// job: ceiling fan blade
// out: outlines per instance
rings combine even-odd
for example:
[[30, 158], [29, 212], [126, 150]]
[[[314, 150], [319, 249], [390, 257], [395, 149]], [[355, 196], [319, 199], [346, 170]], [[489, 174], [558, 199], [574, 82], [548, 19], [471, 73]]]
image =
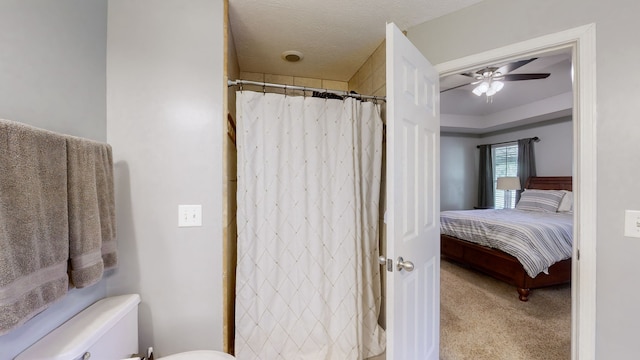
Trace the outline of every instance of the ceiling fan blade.
[[501, 81], [514, 81], [525, 80], [544, 79], [550, 76], [550, 73], [540, 73], [536, 74], [511, 74], [503, 75], [500, 80]]
[[519, 68], [537, 59], [538, 58], [530, 58], [532, 59], [516, 61], [505, 65], [497, 69], [496, 72], [498, 72], [502, 74], [506, 74]]

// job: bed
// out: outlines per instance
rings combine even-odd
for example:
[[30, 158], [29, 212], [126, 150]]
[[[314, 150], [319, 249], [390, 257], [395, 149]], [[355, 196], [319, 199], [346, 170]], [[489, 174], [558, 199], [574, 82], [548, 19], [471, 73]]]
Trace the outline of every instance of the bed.
[[[441, 227], [443, 228], [441, 236], [441, 253], [442, 257], [482, 272], [495, 278], [506, 282], [516, 287], [521, 301], [528, 301], [532, 289], [568, 283], [571, 281], [571, 243], [564, 251], [568, 258], [554, 262], [545, 269], [545, 265], [538, 265], [538, 269], [532, 270], [530, 264], [525, 262], [526, 266], [516, 257], [498, 249], [479, 244], [483, 242], [476, 238], [464, 240], [455, 236], [447, 234], [442, 224], [444, 220], [441, 216]], [[572, 191], [572, 178], [568, 176], [560, 177], [530, 177], [525, 184], [525, 189], [554, 190], [565, 190]], [[473, 210], [466, 212], [470, 214], [487, 211], [496, 213], [503, 210]], [[572, 216], [567, 214], [570, 227], [572, 224]], [[569, 232], [568, 236], [572, 237], [572, 228], [563, 232]], [[542, 272], [535, 274], [541, 267], [544, 268]], [[507, 234], [495, 237], [508, 237]], [[451, 212], [442, 212], [443, 216]], [[488, 212], [485, 216], [493, 216]], [[513, 253], [511, 247], [507, 251]], [[469, 237], [464, 234], [459, 237]], [[515, 255], [520, 257], [520, 253]]]

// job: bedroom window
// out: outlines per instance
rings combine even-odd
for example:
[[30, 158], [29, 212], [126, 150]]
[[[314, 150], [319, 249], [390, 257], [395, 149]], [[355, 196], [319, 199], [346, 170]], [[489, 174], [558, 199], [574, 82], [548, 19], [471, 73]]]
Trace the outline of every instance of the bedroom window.
[[[517, 176], [518, 158], [518, 148], [517, 143], [511, 143], [509, 144], [496, 146], [492, 147], [493, 169], [494, 205], [496, 209], [501, 209], [505, 207], [505, 190], [496, 190], [497, 180], [500, 177], [510, 177]], [[514, 208], [515, 206], [515, 196], [511, 196], [511, 204], [507, 207]]]

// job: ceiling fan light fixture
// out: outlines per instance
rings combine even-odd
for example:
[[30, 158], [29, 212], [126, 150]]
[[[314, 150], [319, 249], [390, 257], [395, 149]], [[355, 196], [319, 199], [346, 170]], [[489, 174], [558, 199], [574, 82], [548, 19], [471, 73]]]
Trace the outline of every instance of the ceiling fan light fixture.
[[498, 92], [504, 87], [504, 83], [500, 81], [485, 80], [479, 85], [471, 91], [477, 96], [484, 94], [488, 97], [495, 95]]
[[500, 91], [504, 87], [504, 83], [500, 81], [493, 81], [490, 86], [490, 89], [492, 89], [496, 92]]
[[[448, 86], [442, 90], [442, 88], [440, 93], [469, 85], [475, 86], [472, 90], [473, 94], [480, 97], [485, 93], [488, 102], [492, 102], [492, 96], [503, 89], [504, 85], [504, 81], [514, 81], [529, 80], [546, 79], [552, 74], [548, 73], [523, 73], [511, 74], [511, 72], [537, 59], [532, 57], [531, 59], [515, 61], [501, 66], [490, 66], [482, 68], [476, 71], [461, 73], [460, 75], [473, 79], [465, 84], [454, 86]], [[455, 83], [451, 80], [450, 84]], [[459, 81], [456, 78], [455, 82]]]
[[480, 96], [488, 91], [490, 87], [488, 82], [486, 81], [484, 81], [481, 83], [475, 88], [472, 91], [475, 95]]

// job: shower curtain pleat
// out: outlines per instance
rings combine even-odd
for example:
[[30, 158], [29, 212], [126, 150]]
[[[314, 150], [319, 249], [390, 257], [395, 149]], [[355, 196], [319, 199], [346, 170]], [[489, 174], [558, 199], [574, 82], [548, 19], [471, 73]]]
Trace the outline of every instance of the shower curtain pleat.
[[377, 323], [380, 308], [380, 268], [378, 264], [378, 229], [382, 144], [382, 123], [377, 105], [348, 98], [342, 101], [241, 91], [237, 93], [238, 198], [238, 253], [236, 299], [236, 324], [235, 355], [239, 359], [363, 359], [383, 353], [385, 346], [385, 332]]

